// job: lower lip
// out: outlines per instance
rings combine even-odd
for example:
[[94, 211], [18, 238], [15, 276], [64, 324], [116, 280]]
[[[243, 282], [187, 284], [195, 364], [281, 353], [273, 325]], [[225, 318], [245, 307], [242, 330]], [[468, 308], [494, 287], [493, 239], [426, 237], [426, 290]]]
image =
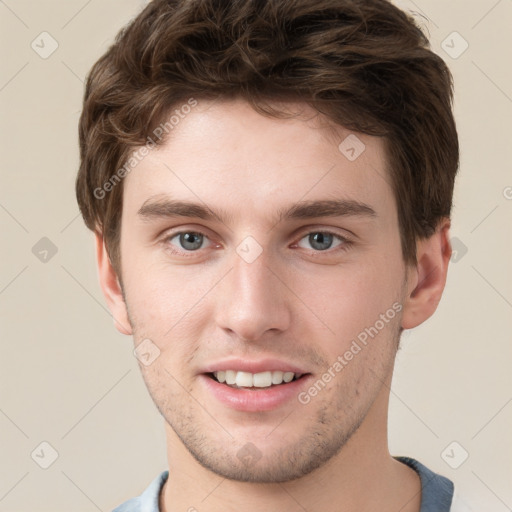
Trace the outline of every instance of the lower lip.
[[225, 384], [220, 383], [214, 379], [204, 374], [199, 375], [210, 393], [212, 393], [220, 402], [229, 407], [236, 410], [248, 412], [269, 411], [277, 408], [289, 401], [294, 399], [298, 401], [297, 397], [303, 387], [304, 388], [311, 375], [305, 375], [297, 380], [268, 388], [253, 388], [249, 389], [237, 388], [233, 388]]

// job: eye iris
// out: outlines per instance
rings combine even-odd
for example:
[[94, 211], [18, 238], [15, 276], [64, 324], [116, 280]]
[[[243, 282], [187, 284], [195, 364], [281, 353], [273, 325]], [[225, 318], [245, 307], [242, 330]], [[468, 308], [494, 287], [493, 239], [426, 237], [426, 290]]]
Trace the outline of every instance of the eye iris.
[[202, 241], [202, 235], [198, 233], [189, 232], [180, 234], [180, 243], [182, 247], [188, 250], [194, 250], [200, 248]]
[[326, 233], [315, 233], [309, 235], [309, 241], [312, 247], [318, 250], [325, 250], [329, 248], [332, 244], [333, 240], [333, 235]]

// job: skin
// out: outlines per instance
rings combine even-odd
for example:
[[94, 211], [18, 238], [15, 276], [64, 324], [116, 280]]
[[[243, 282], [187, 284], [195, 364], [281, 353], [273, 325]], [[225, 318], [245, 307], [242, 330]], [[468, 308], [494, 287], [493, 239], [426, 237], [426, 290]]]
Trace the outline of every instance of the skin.
[[[388, 182], [384, 144], [379, 138], [358, 134], [366, 149], [355, 161], [349, 161], [337, 146], [350, 132], [331, 125], [305, 105], [293, 106], [300, 115], [291, 120], [262, 117], [241, 100], [202, 101], [177, 125], [163, 145], [149, 153], [125, 179], [121, 234], [121, 283], [108, 258], [101, 233], [96, 234], [100, 283], [119, 331], [134, 337], [136, 346], [148, 337], [161, 352], [149, 366], [139, 364], [149, 392], [165, 421], [170, 476], [160, 497], [160, 510], [257, 511], [420, 511], [421, 487], [416, 472], [391, 457], [387, 444], [388, 401], [400, 328], [409, 329], [421, 324], [435, 312], [444, 288], [450, 255], [449, 219], [443, 219], [433, 237], [417, 242], [417, 266], [405, 266], [402, 258], [396, 204]], [[374, 323], [396, 303], [402, 310], [306, 405], [294, 399], [270, 411], [239, 412], [219, 402], [205, 387], [200, 374], [205, 365], [232, 355], [255, 360], [270, 356], [299, 365], [318, 380], [351, 345], [356, 336]], [[377, 215], [278, 219], [277, 212], [303, 201], [348, 199], [369, 205]], [[142, 206], [168, 198], [194, 202], [226, 215], [223, 221], [183, 217], [142, 217], [138, 213]], [[263, 250], [251, 264], [238, 255], [237, 247], [250, 234]], [[176, 232], [203, 232], [201, 248], [187, 251]], [[254, 463], [244, 464], [236, 453], [250, 441], [262, 456]], [[330, 249], [321, 251], [308, 235], [327, 231], [335, 232]]]

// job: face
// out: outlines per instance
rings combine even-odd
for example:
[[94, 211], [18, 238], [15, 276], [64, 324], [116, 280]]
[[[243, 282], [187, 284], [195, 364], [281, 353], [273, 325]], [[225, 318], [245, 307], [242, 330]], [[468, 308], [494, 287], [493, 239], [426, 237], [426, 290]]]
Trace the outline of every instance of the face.
[[121, 235], [121, 268], [124, 296], [135, 344], [150, 354], [140, 367], [150, 393], [176, 443], [181, 443], [201, 465], [229, 479], [258, 482], [283, 482], [305, 475], [337, 455], [359, 426], [376, 418], [369, 413], [386, 394], [383, 386], [389, 381], [399, 338], [406, 273], [401, 252], [396, 206], [388, 178], [383, 141], [375, 137], [356, 135], [339, 128], [335, 137], [324, 120], [302, 105], [300, 117], [282, 120], [261, 116], [242, 101], [201, 102], [178, 121], [164, 145], [151, 151], [125, 179]]

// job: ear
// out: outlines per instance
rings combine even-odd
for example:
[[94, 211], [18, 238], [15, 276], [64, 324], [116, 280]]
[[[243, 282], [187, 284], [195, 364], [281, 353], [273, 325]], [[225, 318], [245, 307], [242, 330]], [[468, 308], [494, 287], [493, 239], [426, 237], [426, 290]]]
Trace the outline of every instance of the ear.
[[440, 301], [445, 285], [449, 262], [452, 254], [452, 249], [449, 238], [450, 219], [445, 218], [439, 223], [435, 233], [430, 237], [417, 242], [417, 265], [408, 268], [408, 287], [403, 309], [402, 324], [403, 329], [410, 329], [419, 325], [433, 315]]
[[101, 233], [95, 233], [96, 247], [96, 254], [98, 269], [100, 285], [106, 300], [109, 309], [113, 317], [115, 328], [122, 334], [131, 335], [132, 331], [129, 320], [127, 310], [119, 280], [115, 271], [112, 265], [105, 246], [103, 237]]

